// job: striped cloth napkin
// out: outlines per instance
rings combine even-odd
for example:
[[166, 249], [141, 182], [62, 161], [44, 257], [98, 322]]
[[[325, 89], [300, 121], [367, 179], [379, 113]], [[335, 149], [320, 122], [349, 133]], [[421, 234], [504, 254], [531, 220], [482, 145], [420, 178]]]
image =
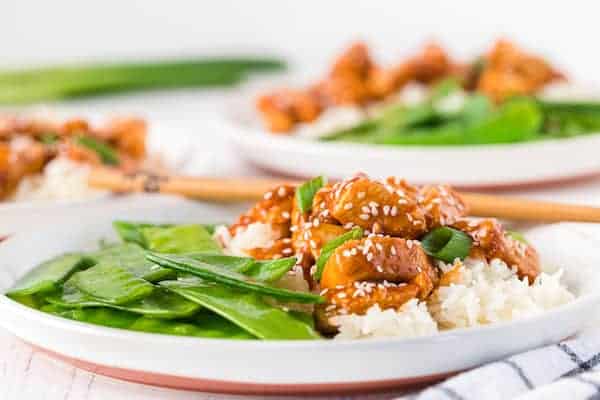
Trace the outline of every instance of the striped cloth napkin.
[[458, 375], [420, 392], [398, 398], [404, 400], [477, 400], [514, 399], [525, 400], [558, 399], [600, 399], [600, 328], [593, 328], [585, 331], [574, 338], [557, 344], [536, 349], [495, 362]]

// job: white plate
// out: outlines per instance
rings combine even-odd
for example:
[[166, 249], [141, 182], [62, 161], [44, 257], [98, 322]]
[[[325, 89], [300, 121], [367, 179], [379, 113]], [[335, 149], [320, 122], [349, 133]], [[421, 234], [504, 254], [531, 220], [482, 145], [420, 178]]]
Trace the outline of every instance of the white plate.
[[[191, 131], [185, 122], [171, 121], [148, 121], [148, 133], [147, 146], [149, 156], [159, 156], [168, 169], [181, 173], [188, 173], [195, 170], [194, 157], [196, 143], [195, 132]], [[59, 199], [10, 202], [0, 202], [0, 211], [7, 212], [16, 212], [20, 210], [30, 210], [37, 209], [41, 210], [68, 209], [75, 206], [86, 205], [109, 201], [114, 197], [108, 192], [100, 192], [88, 198], [76, 199]], [[100, 122], [109, 118], [99, 115], [85, 115], [88, 120]], [[58, 119], [64, 119], [75, 114], [63, 112], [54, 116]], [[0, 221], [0, 229], [3, 225]]]
[[600, 159], [597, 155], [597, 150], [600, 146], [600, 133], [567, 139], [550, 140], [526, 143], [471, 146], [388, 146], [333, 142], [321, 142], [292, 135], [273, 135], [262, 128], [255, 111], [247, 102], [236, 102], [231, 104], [225, 118], [230, 128], [230, 138], [239, 155], [253, 164], [267, 170], [291, 176], [304, 178], [324, 174], [333, 179], [343, 179], [360, 170], [374, 177], [381, 178], [393, 175], [399, 175], [414, 183], [426, 183], [443, 182], [464, 188], [499, 188], [559, 182], [576, 178], [590, 177], [600, 174]]
[[[558, 341], [575, 333], [592, 320], [600, 301], [599, 285], [600, 281], [600, 253], [593, 242], [600, 234], [599, 226], [556, 225], [532, 229], [528, 237], [540, 250], [544, 264], [550, 269], [565, 268], [565, 282], [578, 296], [575, 301], [537, 317], [479, 328], [454, 330], [433, 336], [410, 339], [385, 339], [361, 341], [296, 341], [248, 342], [180, 337], [134, 332], [85, 324], [42, 313], [0, 296], [0, 325], [25, 341], [67, 362], [107, 375], [150, 384], [206, 391], [237, 393], [318, 393], [398, 388], [434, 380], [511, 354]], [[5, 290], [20, 276], [41, 261], [63, 252], [94, 248], [100, 238], [114, 238], [110, 222], [119, 218], [154, 221], [193, 221], [214, 222], [227, 220], [238, 209], [160, 197], [144, 197], [133, 203], [78, 209], [58, 222], [40, 221], [46, 227], [29, 232], [20, 232], [0, 244], [0, 289]]]

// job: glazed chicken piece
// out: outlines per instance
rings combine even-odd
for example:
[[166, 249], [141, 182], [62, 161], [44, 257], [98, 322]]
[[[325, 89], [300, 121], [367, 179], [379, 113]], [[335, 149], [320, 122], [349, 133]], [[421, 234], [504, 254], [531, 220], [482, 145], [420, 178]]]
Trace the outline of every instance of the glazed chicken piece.
[[296, 255], [300, 257], [298, 264], [302, 267], [305, 279], [312, 289], [316, 284], [313, 277], [312, 269], [320, 255], [322, 247], [328, 242], [345, 233], [346, 231], [343, 226], [325, 223], [313, 225], [314, 221], [319, 221], [314, 219], [313, 223], [310, 222], [306, 223], [297, 230], [292, 233], [292, 242]]
[[74, 118], [65, 121], [61, 124], [58, 125], [56, 131], [44, 132], [46, 133], [55, 133], [62, 137], [70, 137], [74, 135], [81, 134], [86, 134], [92, 130], [87, 121], [79, 118]]
[[8, 197], [16, 188], [21, 180], [25, 177], [41, 172], [48, 159], [49, 154], [44, 146], [26, 137], [22, 137], [17, 140], [13, 138], [12, 143], [8, 144], [0, 143], [0, 199]]
[[349, 241], [337, 248], [326, 263], [321, 280], [322, 294], [327, 301], [318, 307], [316, 315], [319, 328], [325, 332], [332, 332], [335, 328], [329, 324], [329, 319], [335, 315], [352, 313], [362, 315], [372, 306], [376, 304], [383, 309], [393, 308], [397, 309], [407, 301], [414, 298], [424, 299], [430, 294], [438, 280], [437, 272], [417, 241], [378, 235], [371, 235], [365, 239]]
[[387, 69], [376, 67], [371, 70], [367, 81], [368, 89], [372, 98], [381, 100], [395, 93], [409, 82], [415, 78], [415, 67], [414, 63], [402, 63], [401, 65]]
[[485, 66], [481, 74], [478, 84], [477, 89], [485, 93], [497, 101], [501, 101], [513, 95], [524, 95], [534, 93], [549, 82], [561, 78], [561, 74], [556, 71], [546, 61], [539, 57], [524, 52], [508, 41], [499, 40], [486, 57]]
[[59, 154], [71, 160], [72, 161], [84, 163], [97, 166], [102, 164], [100, 157], [97, 153], [90, 149], [86, 147], [79, 145], [75, 141], [71, 139], [66, 139], [58, 148]]
[[0, 142], [0, 200], [8, 195], [10, 191], [8, 178], [10, 158], [11, 150], [10, 152], [10, 147], [8, 144]]
[[359, 177], [335, 184], [326, 199], [330, 215], [347, 229], [357, 226], [374, 233], [381, 233], [411, 239], [417, 238], [426, 232], [426, 218], [418, 203], [415, 190], [402, 189], [363, 177]]
[[15, 131], [17, 124], [17, 119], [12, 116], [8, 116], [0, 115], [0, 140], [7, 141], [11, 138]]
[[292, 241], [294, 250], [299, 259], [298, 263], [303, 269], [305, 278], [313, 288], [315, 284], [312, 277], [311, 269], [320, 255], [323, 245], [347, 231], [341, 225], [330, 216], [324, 198], [325, 194], [331, 189], [331, 186], [327, 186], [317, 193], [313, 199], [313, 204], [309, 213], [302, 213], [295, 200], [292, 212], [292, 225], [290, 229], [292, 233]]
[[532, 247], [524, 243], [519, 242], [508, 235], [498, 221], [494, 219], [475, 220], [471, 219], [463, 219], [453, 224], [452, 226], [470, 235], [473, 240], [473, 246], [471, 250], [470, 257], [477, 258], [482, 258], [488, 261], [497, 258], [503, 261], [510, 267], [515, 267], [520, 278], [528, 278], [530, 285], [540, 273], [539, 259], [536, 250]]
[[334, 186], [330, 184], [323, 187], [314, 195], [313, 202], [309, 220], [318, 219], [319, 223], [338, 224], [340, 223], [331, 215], [329, 208], [329, 202], [332, 197], [333, 199], [333, 192], [335, 191]]
[[335, 62], [327, 78], [320, 83], [315, 89], [325, 100], [328, 105], [359, 104], [365, 103], [371, 99], [371, 95], [368, 86], [367, 81], [374, 64], [369, 54], [367, 46], [362, 41], [354, 44], [341, 55]]
[[49, 154], [46, 148], [41, 144], [27, 138], [21, 138], [24, 140], [19, 140], [19, 144], [13, 144], [11, 147], [11, 153], [9, 170], [11, 170], [11, 174], [21, 177], [38, 173], [42, 170], [48, 159]]
[[447, 76], [453, 71], [453, 64], [448, 55], [442, 47], [435, 43], [428, 43], [424, 48], [421, 53], [410, 59], [407, 63], [411, 64], [411, 68], [414, 73], [414, 79], [420, 83], [429, 84]]
[[146, 147], [147, 125], [144, 120], [136, 118], [115, 118], [106, 125], [98, 130], [95, 135], [113, 145], [123, 154], [135, 160], [140, 160], [146, 157]]
[[260, 97], [257, 102], [257, 108], [261, 113], [269, 130], [278, 133], [284, 133], [290, 131], [296, 123], [313, 121], [320, 115], [322, 108], [318, 96], [310, 91], [304, 90], [282, 89]]
[[250, 257], [260, 260], [269, 260], [290, 257], [294, 255], [294, 250], [292, 244], [292, 239], [288, 238], [282, 238], [274, 241], [272, 245], [268, 247], [252, 248], [245, 251]]
[[356, 282], [352, 285], [348, 285], [338, 288], [322, 290], [321, 294], [325, 299], [325, 305], [320, 305], [316, 307], [315, 312], [316, 323], [319, 331], [332, 334], [337, 332], [337, 328], [331, 324], [330, 319], [338, 315], [352, 314], [363, 315], [373, 306], [377, 304], [382, 309], [397, 309], [411, 299], [417, 298], [420, 288], [415, 284], [396, 284], [387, 282], [383, 283], [368, 282]]
[[324, 268], [320, 283], [322, 288], [331, 290], [363, 281], [386, 281], [396, 283], [415, 283], [419, 288], [419, 297], [424, 298], [430, 293], [437, 279], [437, 273], [418, 241], [373, 234], [359, 240], [351, 240], [338, 247], [330, 257]]
[[295, 187], [288, 185], [281, 185], [265, 193], [263, 199], [256, 204], [249, 210], [238, 218], [238, 221], [229, 227], [231, 236], [235, 236], [239, 231], [243, 231], [249, 225], [255, 223], [262, 223], [270, 225], [275, 235], [275, 240], [283, 238], [290, 237], [291, 215], [294, 201]]
[[446, 185], [429, 185], [419, 188], [419, 203], [425, 213], [427, 221], [427, 226], [429, 230], [442, 226], [451, 225], [459, 219], [467, 215], [467, 206], [459, 195], [453, 189]]
[[374, 64], [369, 53], [367, 45], [361, 41], [353, 44], [343, 53], [338, 58], [334, 63], [330, 71], [329, 76], [333, 78], [350, 77], [355, 77], [364, 80], [366, 78]]

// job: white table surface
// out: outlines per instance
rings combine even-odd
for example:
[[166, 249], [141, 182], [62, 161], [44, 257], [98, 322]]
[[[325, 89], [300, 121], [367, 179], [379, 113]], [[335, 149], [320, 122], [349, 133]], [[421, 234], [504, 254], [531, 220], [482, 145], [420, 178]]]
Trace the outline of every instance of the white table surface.
[[[7, 332], [0, 330], [0, 400], [69, 400], [92, 399], [103, 400], [122, 399], [126, 400], [233, 399], [253, 397], [228, 396], [171, 390], [130, 383], [94, 374], [51, 359], [29, 347]], [[261, 175], [265, 174], [244, 164], [228, 146], [218, 122], [218, 116], [229, 93], [225, 91], [214, 90], [209, 92], [200, 93], [189, 91], [159, 94], [150, 94], [85, 101], [49, 106], [49, 108], [75, 113], [139, 114], [159, 124], [175, 123], [179, 126], [187, 127], [198, 135], [197, 141], [203, 144], [196, 149], [199, 172], [218, 176]], [[600, 205], [600, 179], [579, 183], [508, 193], [521, 196], [594, 205]], [[9, 213], [0, 211], [0, 233], [33, 227], [31, 222], [35, 213], [44, 214], [44, 209], [14, 210]], [[370, 398], [393, 398], [395, 393], [373, 394]]]

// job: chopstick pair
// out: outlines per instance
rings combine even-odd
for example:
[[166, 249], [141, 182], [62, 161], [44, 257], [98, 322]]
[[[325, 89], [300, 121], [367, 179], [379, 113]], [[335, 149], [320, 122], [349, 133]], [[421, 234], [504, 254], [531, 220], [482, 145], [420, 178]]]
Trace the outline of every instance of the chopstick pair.
[[[156, 175], [151, 173], [142, 173], [128, 174], [106, 168], [97, 168], [92, 170], [89, 177], [89, 183], [91, 187], [122, 193], [135, 192], [147, 192], [179, 195], [194, 199], [223, 202], [248, 201], [260, 199], [265, 192], [280, 184], [286, 183], [295, 185], [300, 182], [268, 179], [248, 178], [214, 178]], [[555, 222], [563, 221], [584, 222], [600, 222], [600, 208], [596, 207], [574, 205], [490, 195], [462, 192], [461, 195], [467, 204], [471, 216], [492, 217], [518, 221]]]

